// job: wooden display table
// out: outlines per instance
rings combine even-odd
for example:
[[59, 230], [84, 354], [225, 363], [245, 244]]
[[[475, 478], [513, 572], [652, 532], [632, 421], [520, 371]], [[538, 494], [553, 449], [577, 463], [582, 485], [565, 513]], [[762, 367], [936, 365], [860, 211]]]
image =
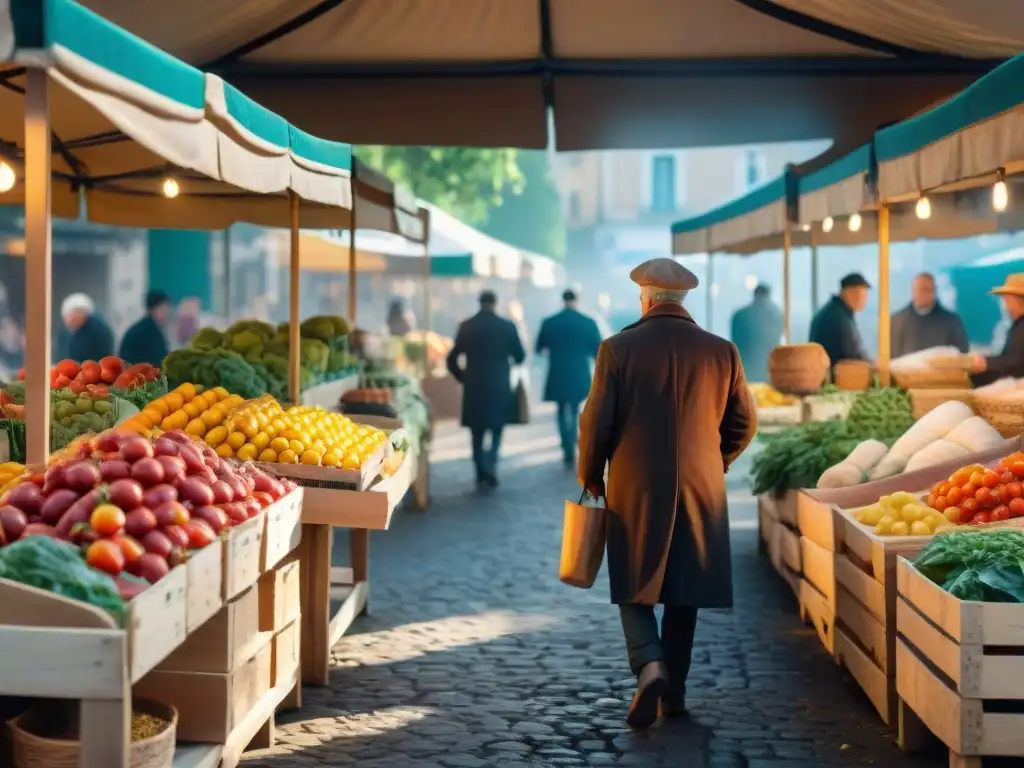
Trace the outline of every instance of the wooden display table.
[[307, 406], [317, 406], [327, 409], [334, 409], [339, 403], [342, 395], [349, 391], [359, 387], [360, 379], [359, 373], [357, 372], [336, 380], [323, 383], [302, 392], [300, 396], [300, 405]]
[[[187, 564], [178, 567], [129, 603], [124, 629], [117, 626], [112, 616], [92, 605], [0, 578], [0, 641], [9, 652], [0, 657], [0, 696], [80, 700], [80, 768], [128, 768], [133, 687], [154, 675], [161, 664], [197, 634], [238, 595], [254, 588], [262, 573], [275, 564], [269, 559], [298, 539], [303, 490], [299, 489], [264, 510], [259, 516], [228, 531], [220, 540], [194, 553]], [[286, 670], [274, 687], [269, 678], [261, 696], [242, 715], [222, 743], [177, 747], [174, 765], [234, 768], [246, 746], [262, 733], [272, 739], [274, 710], [290, 695], [296, 694], [298, 660], [289, 674]], [[154, 687], [144, 697], [160, 701], [163, 695]]]

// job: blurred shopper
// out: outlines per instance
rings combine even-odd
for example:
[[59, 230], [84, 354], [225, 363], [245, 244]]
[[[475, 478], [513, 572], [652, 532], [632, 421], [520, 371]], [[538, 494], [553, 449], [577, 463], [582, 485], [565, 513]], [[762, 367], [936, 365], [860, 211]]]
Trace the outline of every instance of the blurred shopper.
[[531, 347], [529, 330], [526, 323], [523, 305], [517, 300], [513, 299], [508, 302], [508, 317], [515, 326], [526, 355], [525, 364], [529, 366], [531, 357], [530, 353]]
[[829, 355], [832, 365], [844, 360], [868, 360], [854, 314], [861, 312], [866, 306], [871, 286], [860, 273], [851, 273], [841, 279], [839, 295], [834, 295], [813, 317], [810, 329], [810, 341], [821, 345]]
[[577, 293], [567, 289], [563, 294], [564, 307], [562, 311], [543, 320], [537, 339], [536, 350], [539, 355], [547, 350], [549, 360], [548, 371], [543, 400], [556, 403], [556, 418], [566, 467], [574, 467], [575, 461], [579, 404], [586, 398], [591, 386], [592, 366], [602, 339], [596, 321], [577, 310]]
[[[453, 377], [463, 385], [461, 424], [471, 430], [473, 455], [477, 486], [481, 488], [493, 488], [498, 485], [497, 466], [502, 434], [514, 404], [511, 382], [511, 364], [522, 364], [525, 358], [522, 342], [514, 324], [496, 314], [497, 295], [486, 289], [479, 296], [479, 312], [460, 324], [453, 347], [447, 358], [447, 367]], [[484, 445], [488, 435], [490, 439], [488, 447]], [[464, 356], [464, 364], [460, 365], [459, 358]]]
[[[660, 712], [665, 716], [685, 714], [686, 681], [690, 666], [698, 608], [731, 608], [733, 600], [731, 558], [725, 474], [755, 435], [756, 419], [739, 354], [733, 344], [698, 327], [682, 304], [689, 291], [698, 286], [698, 278], [671, 258], [656, 258], [635, 267], [630, 276], [641, 288], [642, 319], [600, 344], [592, 387], [581, 418], [578, 475], [582, 487], [594, 497], [605, 497], [605, 469], [608, 465], [607, 505], [608, 509], [607, 551], [612, 603], [619, 605], [631, 669], [639, 680], [626, 722], [639, 729], [652, 725]], [[654, 605], [664, 604], [660, 633]]]
[[194, 297], [187, 297], [179, 303], [173, 341], [176, 346], [181, 347], [188, 346], [200, 329], [201, 325], [200, 316], [200, 304], [198, 299]]
[[752, 302], [733, 314], [731, 322], [731, 339], [739, 351], [746, 374], [751, 382], [768, 382], [768, 362], [771, 351], [782, 342], [783, 328], [783, 316], [781, 311], [771, 298], [769, 285], [759, 284], [754, 291]]
[[24, 364], [24, 335], [17, 322], [11, 315], [5, 315], [0, 320], [0, 363], [7, 374], [18, 371]]
[[412, 311], [406, 307], [404, 300], [400, 298], [395, 298], [390, 302], [386, 321], [389, 333], [393, 336], [402, 337], [416, 329], [416, 322], [415, 317]]
[[170, 352], [165, 330], [171, 318], [172, 307], [170, 298], [164, 291], [152, 290], [147, 293], [145, 301], [146, 315], [127, 330], [122, 340], [119, 354], [121, 358], [129, 364], [148, 363], [156, 367], [161, 367], [164, 359]]
[[1003, 286], [993, 289], [991, 293], [1001, 297], [1007, 314], [1012, 324], [1007, 335], [1003, 349], [998, 355], [989, 357], [973, 356], [972, 379], [974, 386], [983, 386], [1005, 377], [1024, 378], [1024, 272], [1008, 276]]
[[80, 363], [89, 360], [99, 361], [102, 357], [114, 355], [114, 335], [109, 325], [95, 310], [92, 299], [84, 293], [75, 293], [68, 296], [62, 303], [61, 314], [66, 331], [62, 344], [57, 345], [62, 348], [61, 357], [73, 360]]
[[937, 300], [935, 279], [930, 273], [921, 273], [915, 277], [912, 286], [912, 300], [910, 304], [891, 318], [891, 354], [893, 358], [935, 347], [955, 347], [965, 354], [969, 349], [969, 343], [965, 327], [959, 315], [946, 309]]

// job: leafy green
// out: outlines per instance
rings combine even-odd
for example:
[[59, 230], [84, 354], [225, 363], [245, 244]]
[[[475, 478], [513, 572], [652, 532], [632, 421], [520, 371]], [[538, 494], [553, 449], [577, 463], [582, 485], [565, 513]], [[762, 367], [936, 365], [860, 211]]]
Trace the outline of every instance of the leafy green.
[[994, 530], [990, 531], [955, 531], [937, 536], [915, 557], [914, 566], [925, 576], [959, 599], [992, 602], [1024, 602], [1024, 532], [1016, 530]]

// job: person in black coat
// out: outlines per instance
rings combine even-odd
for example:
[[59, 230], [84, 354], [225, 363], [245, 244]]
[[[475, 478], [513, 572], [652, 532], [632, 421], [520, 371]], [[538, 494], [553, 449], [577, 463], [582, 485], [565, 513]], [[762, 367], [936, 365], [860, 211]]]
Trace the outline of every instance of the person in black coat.
[[969, 351], [969, 342], [965, 328], [959, 315], [946, 309], [937, 301], [934, 277], [928, 273], [921, 273], [914, 278], [911, 304], [893, 316], [891, 322], [891, 353], [893, 358], [936, 347], [954, 347], [964, 354]]
[[562, 293], [565, 307], [562, 311], [543, 320], [536, 343], [537, 354], [548, 351], [549, 367], [544, 394], [544, 401], [556, 403], [556, 415], [565, 465], [571, 468], [575, 463], [579, 404], [586, 399], [592, 381], [592, 366], [602, 339], [596, 321], [577, 310], [577, 295], [570, 289]]
[[65, 299], [61, 307], [61, 314], [67, 332], [59, 346], [62, 350], [62, 357], [80, 363], [89, 360], [97, 361], [114, 354], [114, 337], [111, 329], [104, 319], [95, 311], [91, 297], [82, 293], [74, 293]]
[[756, 287], [752, 303], [740, 309], [731, 318], [731, 339], [739, 351], [746, 374], [752, 382], [767, 382], [769, 377], [768, 364], [771, 351], [782, 342], [784, 321], [783, 316], [778, 306], [772, 301], [769, 286], [761, 284]]
[[827, 353], [833, 366], [842, 360], [868, 360], [855, 319], [855, 314], [863, 310], [867, 303], [870, 285], [860, 273], [852, 273], [841, 279], [839, 294], [832, 297], [813, 317], [810, 329], [810, 341], [821, 345]]
[[167, 294], [158, 290], [152, 290], [147, 293], [145, 301], [146, 315], [127, 330], [121, 342], [119, 356], [128, 364], [148, 363], [156, 367], [161, 367], [164, 359], [169, 354], [169, 346], [165, 330], [170, 320], [171, 310], [171, 300]]
[[973, 358], [972, 373], [972, 382], [975, 387], [984, 386], [1004, 377], [1024, 378], [1024, 273], [1017, 273], [1009, 276], [1003, 285], [992, 290], [992, 294], [1001, 296], [1006, 311], [1012, 323], [1002, 351], [996, 356], [984, 357], [977, 355]]
[[[461, 424], [471, 430], [476, 479], [479, 487], [492, 488], [497, 486], [497, 465], [503, 429], [515, 404], [511, 384], [511, 362], [519, 366], [525, 359], [525, 351], [515, 325], [509, 320], [499, 317], [495, 312], [497, 300], [494, 292], [488, 290], [481, 293], [479, 300], [480, 309], [477, 314], [460, 324], [453, 346], [447, 358], [447, 367], [453, 377], [463, 385]], [[485, 449], [483, 444], [489, 432], [490, 446]], [[465, 358], [460, 366], [459, 358]]]

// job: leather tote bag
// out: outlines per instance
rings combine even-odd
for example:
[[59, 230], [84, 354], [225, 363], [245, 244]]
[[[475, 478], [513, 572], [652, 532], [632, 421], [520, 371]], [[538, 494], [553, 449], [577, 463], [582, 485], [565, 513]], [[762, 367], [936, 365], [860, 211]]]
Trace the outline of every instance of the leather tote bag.
[[529, 395], [528, 386], [528, 370], [524, 365], [514, 370], [512, 375], [513, 391], [512, 411], [509, 418], [509, 423], [513, 425], [526, 425], [530, 423]]
[[567, 585], [585, 589], [592, 588], [603, 561], [607, 531], [607, 509], [598, 505], [600, 500], [594, 499], [584, 492], [577, 503], [565, 501], [562, 542], [559, 570], [559, 579]]

